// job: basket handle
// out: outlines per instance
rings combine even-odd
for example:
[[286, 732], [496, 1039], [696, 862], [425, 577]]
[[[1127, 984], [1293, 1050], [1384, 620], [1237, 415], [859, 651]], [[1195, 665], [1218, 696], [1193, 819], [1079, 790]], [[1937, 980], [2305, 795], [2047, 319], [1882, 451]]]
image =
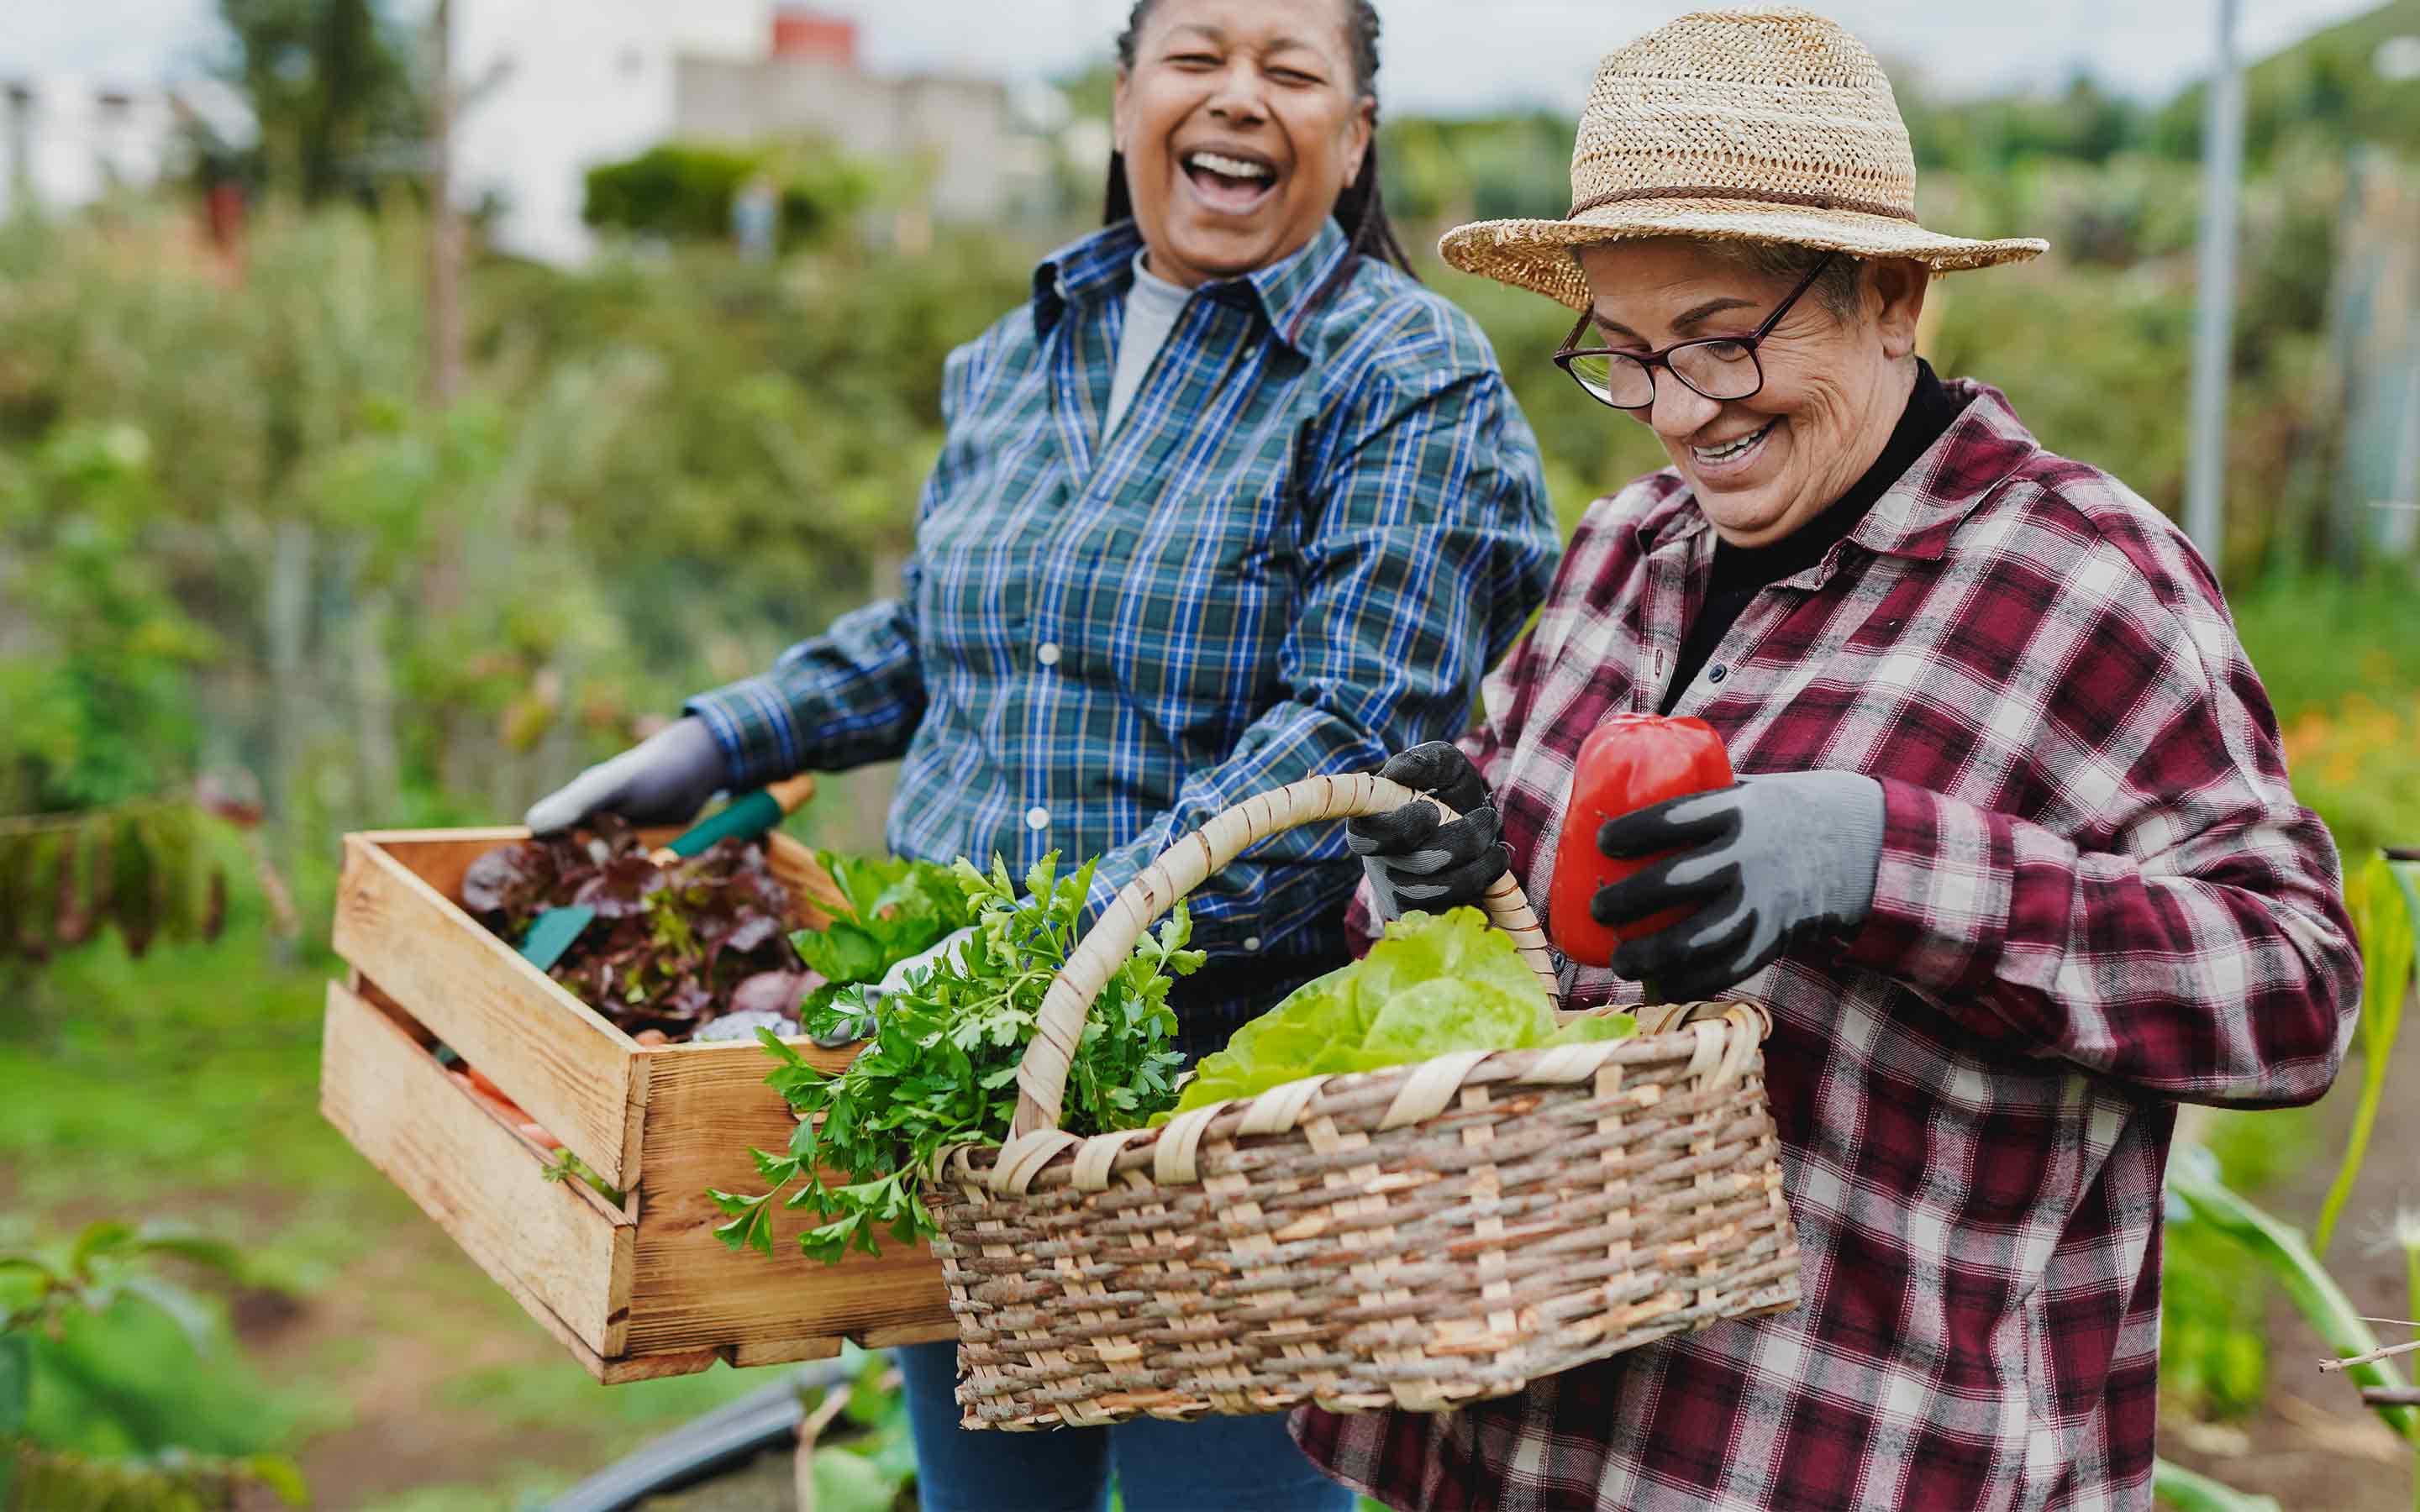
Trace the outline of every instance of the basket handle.
[[[1013, 1137], [1058, 1127], [1071, 1058], [1093, 1002], [1143, 935], [1177, 902], [1250, 846], [1291, 828], [1335, 819], [1381, 814], [1425, 797], [1451, 820], [1453, 810], [1431, 796], [1372, 774], [1317, 776], [1257, 795], [1222, 812], [1164, 852], [1116, 896], [1078, 945], [1047, 993], [1034, 1035], [1018, 1068], [1019, 1101], [1012, 1126]], [[1544, 984], [1551, 1003], [1559, 1001], [1558, 973], [1538, 918], [1509, 872], [1490, 887], [1480, 903], [1493, 923], [1511, 935], [1517, 950]]]

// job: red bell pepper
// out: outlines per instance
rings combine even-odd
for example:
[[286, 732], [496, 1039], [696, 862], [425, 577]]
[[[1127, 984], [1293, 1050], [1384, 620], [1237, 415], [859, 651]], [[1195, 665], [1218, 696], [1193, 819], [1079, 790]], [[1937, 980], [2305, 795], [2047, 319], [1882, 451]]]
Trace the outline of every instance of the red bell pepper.
[[1588, 736], [1578, 754], [1559, 844], [1549, 897], [1550, 933], [1555, 944], [1573, 960], [1594, 966], [1608, 966], [1615, 948], [1627, 938], [1642, 938], [1686, 918], [1693, 910], [1679, 908], [1663, 911], [1616, 931], [1594, 920], [1589, 903], [1600, 887], [1636, 873], [1659, 857], [1616, 859], [1602, 854], [1596, 840], [1605, 821], [1673, 798], [1730, 786], [1735, 779], [1721, 738], [1700, 718], [1622, 714], [1610, 717]]

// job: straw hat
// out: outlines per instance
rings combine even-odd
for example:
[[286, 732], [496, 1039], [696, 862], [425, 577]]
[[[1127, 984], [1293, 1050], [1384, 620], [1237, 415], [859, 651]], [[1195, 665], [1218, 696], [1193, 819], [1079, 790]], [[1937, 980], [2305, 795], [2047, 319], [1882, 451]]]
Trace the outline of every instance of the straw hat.
[[1801, 245], [1866, 256], [1910, 258], [1944, 271], [2026, 259], [2048, 249], [2039, 239], [1970, 240], [1926, 231], [1916, 219], [1914, 154], [1890, 85], [1872, 54], [1838, 23], [1794, 6], [1695, 12], [1657, 29], [1604, 59], [1578, 127], [1572, 167], [1574, 208], [1568, 219], [1493, 221], [1461, 226], [1442, 239], [1441, 253], [1451, 266], [1543, 293], [1575, 309], [1587, 309], [1591, 295], [1570, 249], [1614, 239], [1674, 236]]

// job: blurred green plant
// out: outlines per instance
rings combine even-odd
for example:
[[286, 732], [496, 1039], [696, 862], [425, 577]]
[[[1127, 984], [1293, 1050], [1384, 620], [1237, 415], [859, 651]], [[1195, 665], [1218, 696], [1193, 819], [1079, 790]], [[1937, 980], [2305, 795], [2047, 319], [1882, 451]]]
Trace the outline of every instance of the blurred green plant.
[[752, 182], [761, 179], [777, 198], [780, 245], [792, 249], [828, 239], [846, 225], [850, 217], [875, 201], [881, 181], [875, 168], [819, 144], [783, 143], [748, 148], [675, 142], [658, 145], [630, 159], [598, 165], [587, 171], [582, 218], [590, 225], [630, 233], [674, 239], [718, 240], [732, 235], [734, 203]]
[[2239, 1492], [2208, 1476], [2165, 1460], [2155, 1460], [2153, 1492], [2156, 1500], [2181, 1512], [2280, 1512], [2280, 1504], [2273, 1498]]
[[[224, 1443], [230, 1424], [178, 1417], [162, 1410], [173, 1399], [147, 1389], [152, 1383], [122, 1369], [124, 1337], [163, 1320], [182, 1335], [196, 1359], [216, 1350], [224, 1328], [200, 1297], [154, 1271], [155, 1261], [171, 1257], [233, 1275], [240, 1261], [232, 1246], [178, 1229], [101, 1220], [64, 1242], [39, 1249], [0, 1253], [0, 1504], [31, 1512], [70, 1512], [86, 1507], [139, 1512], [231, 1507], [240, 1488], [260, 1485], [295, 1506], [307, 1500], [300, 1473], [288, 1459]], [[139, 1350], [146, 1370], [159, 1365], [156, 1350]]]
[[[2168, 1170], [2167, 1192], [2197, 1219], [2243, 1246], [2260, 1259], [2324, 1345], [2344, 1360], [2373, 1352], [2381, 1347], [2378, 1336], [2306, 1242], [2302, 1233], [2228, 1189], [2217, 1178], [2207, 1151], [2190, 1149], [2178, 1152]], [[2356, 1386], [2401, 1389], [2406, 1384], [2391, 1362], [2381, 1360], [2346, 1367], [2345, 1373]], [[2420, 1409], [2383, 1404], [2374, 1409], [2390, 1428], [2420, 1448]]]
[[23, 607], [30, 633], [0, 665], [0, 706], [8, 709], [8, 732], [0, 737], [0, 812], [96, 807], [157, 794], [187, 779], [200, 733], [194, 673], [223, 656], [221, 640], [177, 602], [150, 440], [142, 428], [123, 423], [70, 423], [59, 426], [21, 457], [0, 450], [0, 593]]
[[2415, 939], [2415, 922], [2420, 922], [2420, 887], [2413, 882], [2420, 864], [2392, 862], [2375, 852], [2346, 886], [2347, 902], [2363, 955], [2365, 976], [2358, 1036], [2363, 1063], [2361, 1092], [2344, 1155], [2321, 1208], [2314, 1231], [2313, 1247], [2321, 1257], [2327, 1253], [2341, 1213], [2367, 1156], [2371, 1134], [2383, 1096], [2392, 1056], [2420, 956], [2420, 939]]

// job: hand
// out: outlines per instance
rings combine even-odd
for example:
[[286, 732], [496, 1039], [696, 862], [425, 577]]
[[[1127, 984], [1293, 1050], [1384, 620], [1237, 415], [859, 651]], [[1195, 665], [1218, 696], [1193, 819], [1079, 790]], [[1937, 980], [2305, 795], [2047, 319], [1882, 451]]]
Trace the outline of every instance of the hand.
[[868, 999], [876, 1001], [907, 990], [929, 974], [973, 936], [976, 932], [974, 926], [964, 926], [951, 933], [928, 949], [893, 964], [878, 982], [867, 990]]
[[824, 1032], [812, 1035], [813, 1042], [823, 1048], [838, 1048], [871, 1037], [876, 1026], [876, 1018], [883, 1000], [915, 985], [976, 933], [973, 925], [954, 931], [929, 949], [893, 964], [879, 981], [861, 988], [861, 1011], [835, 1022]]
[[1347, 846], [1363, 860], [1382, 919], [1393, 919], [1408, 907], [1435, 912], [1460, 905], [1477, 905], [1488, 888], [1510, 869], [1510, 849], [1502, 842], [1500, 816], [1480, 774], [1460, 748], [1447, 742], [1430, 742], [1390, 757], [1378, 775], [1417, 791], [1434, 795], [1461, 816], [1444, 823], [1436, 804], [1417, 800], [1384, 814], [1352, 819], [1347, 824]]
[[1678, 798], [1607, 821], [1599, 830], [1599, 848], [1614, 858], [1663, 856], [1635, 874], [1599, 888], [1590, 909], [1596, 920], [1613, 929], [1676, 905], [1696, 910], [1683, 921], [1619, 947], [1611, 964], [1620, 975], [1648, 983], [1667, 1002], [1708, 999], [1761, 970], [1795, 941], [1823, 930], [1860, 924], [1870, 911], [1882, 847], [1885, 796], [1878, 781], [1856, 772], [1814, 772], [1751, 777], [1726, 790]]
[[610, 812], [636, 824], [669, 824], [689, 820], [714, 794], [728, 784], [727, 764], [720, 745], [702, 719], [687, 716], [631, 748], [582, 771], [567, 784], [531, 806], [524, 822], [535, 834], [546, 836], [572, 828], [597, 812]]

